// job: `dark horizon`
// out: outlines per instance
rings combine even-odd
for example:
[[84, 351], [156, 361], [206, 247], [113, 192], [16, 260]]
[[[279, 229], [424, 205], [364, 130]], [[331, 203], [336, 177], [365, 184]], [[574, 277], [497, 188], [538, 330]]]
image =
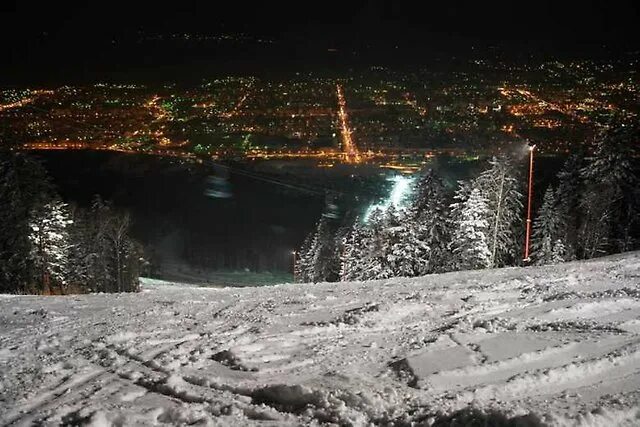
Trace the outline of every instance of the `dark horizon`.
[[400, 68], [442, 64], [452, 65], [457, 61], [491, 56], [520, 61], [536, 58], [618, 58], [637, 54], [638, 44], [635, 37], [635, 24], [639, 17], [637, 5], [631, 1], [563, 3], [545, 1], [530, 5], [510, 5], [504, 2], [485, 5], [457, 1], [444, 4], [420, 6], [382, 0], [349, 2], [328, 2], [302, 7], [283, 2], [268, 5], [212, 4], [190, 1], [168, 8], [157, 4], [113, 2], [106, 4], [28, 4], [11, 1], [0, 6], [3, 25], [0, 45], [9, 57], [0, 84], [91, 81], [141, 76], [163, 80], [184, 80], [196, 75], [247, 74], [317, 70], [347, 71], [353, 67], [384, 65]]

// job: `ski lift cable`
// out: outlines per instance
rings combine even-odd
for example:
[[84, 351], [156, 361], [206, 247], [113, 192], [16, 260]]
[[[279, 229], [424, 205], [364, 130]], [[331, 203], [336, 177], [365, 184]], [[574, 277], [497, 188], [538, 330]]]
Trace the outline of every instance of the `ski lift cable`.
[[269, 176], [232, 167], [228, 167], [233, 171], [239, 172], [245, 174], [246, 176], [258, 179], [266, 180], [273, 183], [287, 186], [311, 193], [314, 193], [320, 195], [324, 195], [331, 194], [337, 196], [346, 196], [347, 194], [341, 191], [331, 188], [323, 186], [312, 186], [305, 184], [304, 185], [280, 179], [273, 178]]
[[212, 161], [208, 161], [208, 163], [214, 166], [223, 168], [235, 174], [270, 183], [313, 194], [323, 195], [329, 192], [339, 193], [339, 192], [325, 188], [307, 186], [289, 182], [280, 179], [276, 179], [262, 174], [260, 174], [217, 162]]
[[304, 187], [293, 184], [270, 178], [263, 176], [256, 175], [240, 169], [230, 167], [222, 164], [217, 163], [214, 165], [222, 167], [229, 170], [233, 173], [239, 175], [269, 183], [274, 184], [308, 193], [317, 194], [324, 194], [316, 190]]

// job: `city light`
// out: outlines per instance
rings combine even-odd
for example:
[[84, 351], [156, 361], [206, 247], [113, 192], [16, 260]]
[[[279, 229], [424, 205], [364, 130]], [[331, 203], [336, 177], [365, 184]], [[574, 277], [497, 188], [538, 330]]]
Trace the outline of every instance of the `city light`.
[[54, 94], [54, 91], [46, 90], [33, 90], [29, 91], [31, 95], [36, 95], [36, 97], [28, 97], [17, 101], [4, 104], [0, 104], [0, 112], [7, 110], [20, 108], [32, 103], [36, 100], [38, 95], [49, 95]]
[[88, 87], [66, 86], [55, 89], [0, 89], [0, 126], [4, 144], [29, 149], [59, 150], [64, 149], [89, 149], [148, 154], [168, 153], [172, 157], [208, 157], [252, 160], [310, 160], [317, 167], [338, 169], [346, 164], [368, 164], [409, 174], [424, 166], [426, 156], [448, 155], [465, 160], [512, 151], [517, 140], [536, 139], [545, 142], [535, 150], [540, 155], [564, 154], [593, 136], [603, 119], [614, 113], [634, 116], [615, 100], [637, 98], [638, 87], [631, 82], [597, 82], [591, 78], [599, 70], [595, 63], [568, 65], [591, 84], [568, 90], [560, 84], [535, 84], [517, 79], [504, 81], [498, 87], [464, 75], [444, 87], [438, 97], [431, 96], [426, 88], [373, 67], [374, 74], [361, 73], [348, 79], [326, 78], [302, 74], [289, 81], [273, 81], [251, 77], [228, 77], [205, 81], [199, 87], [185, 88], [169, 85], [162, 88], [139, 85], [116, 85], [100, 83]]

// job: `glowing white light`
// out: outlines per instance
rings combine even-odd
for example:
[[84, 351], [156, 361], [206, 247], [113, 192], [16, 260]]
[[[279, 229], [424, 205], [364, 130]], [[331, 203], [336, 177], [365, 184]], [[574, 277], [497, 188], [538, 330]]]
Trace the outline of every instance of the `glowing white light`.
[[370, 205], [367, 210], [363, 218], [363, 222], [367, 222], [371, 214], [377, 209], [385, 211], [392, 205], [396, 210], [404, 209], [408, 196], [412, 190], [412, 184], [415, 179], [406, 176], [398, 175], [388, 179], [394, 183], [393, 187], [389, 196], [384, 202]]

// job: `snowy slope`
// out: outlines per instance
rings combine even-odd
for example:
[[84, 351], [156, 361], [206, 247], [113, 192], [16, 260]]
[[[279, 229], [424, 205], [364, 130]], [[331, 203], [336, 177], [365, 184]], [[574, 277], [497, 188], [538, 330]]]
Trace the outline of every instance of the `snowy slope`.
[[640, 425], [640, 252], [585, 262], [546, 267], [467, 272], [373, 282], [224, 289], [195, 288], [148, 282], [141, 294], [68, 296], [64, 297], [0, 296], [0, 425], [20, 425], [92, 422], [96, 425], [184, 424], [243, 425], [289, 425], [335, 423], [347, 425], [424, 423], [450, 425], [449, 415], [468, 421], [485, 417], [514, 418], [524, 425]]

